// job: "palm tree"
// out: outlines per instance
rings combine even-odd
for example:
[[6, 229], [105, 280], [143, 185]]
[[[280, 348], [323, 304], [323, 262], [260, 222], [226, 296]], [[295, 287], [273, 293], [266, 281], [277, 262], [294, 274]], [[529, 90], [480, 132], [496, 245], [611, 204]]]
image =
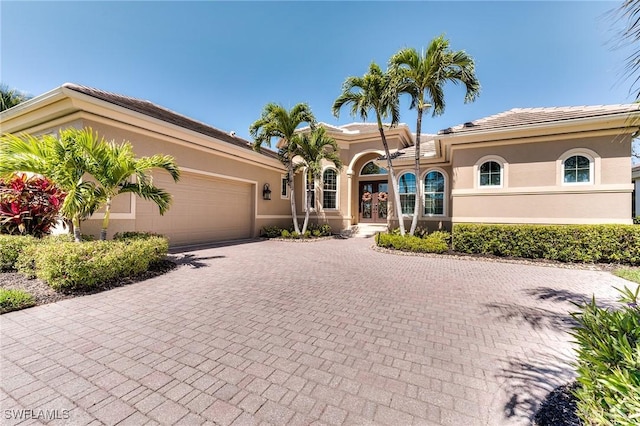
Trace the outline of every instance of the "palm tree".
[[113, 141], [107, 142], [101, 138], [89, 128], [85, 128], [76, 135], [76, 140], [86, 156], [88, 164], [88, 172], [97, 181], [100, 198], [100, 206], [104, 205], [105, 209], [100, 238], [102, 240], [106, 240], [112, 201], [115, 196], [124, 193], [132, 193], [147, 200], [154, 202], [158, 207], [162, 216], [170, 206], [172, 198], [170, 194], [164, 190], [153, 185], [152, 179], [149, 173], [152, 169], [163, 169], [169, 173], [176, 183], [180, 177], [180, 172], [173, 157], [166, 155], [156, 155], [149, 157], [136, 158], [131, 143], [125, 141], [119, 145]]
[[637, 0], [624, 0], [617, 8], [609, 12], [617, 24], [621, 24], [622, 28], [615, 33], [616, 39], [614, 43], [614, 48], [623, 48], [631, 46], [632, 50], [626, 59], [625, 72], [625, 79], [632, 79], [630, 92], [634, 93], [636, 100], [640, 100], [640, 88], [637, 86], [640, 81], [640, 48], [638, 48], [638, 41], [640, 41], [640, 2]]
[[320, 127], [313, 130], [309, 133], [300, 134], [295, 136], [296, 143], [293, 153], [294, 157], [301, 159], [301, 163], [297, 164], [298, 167], [306, 167], [306, 173], [305, 179], [307, 191], [307, 200], [305, 212], [305, 217], [301, 233], [304, 234], [307, 230], [311, 206], [313, 182], [322, 178], [322, 167], [324, 162], [332, 163], [338, 169], [342, 169], [342, 162], [339, 156], [339, 147], [334, 139], [326, 135], [326, 130]]
[[273, 137], [281, 140], [281, 160], [287, 169], [288, 173], [287, 176], [290, 193], [290, 199], [293, 223], [295, 232], [300, 233], [300, 229], [297, 219], [295, 196], [294, 173], [293, 153], [296, 147], [295, 140], [295, 131], [301, 124], [305, 123], [309, 124], [312, 130], [315, 128], [316, 121], [309, 106], [303, 102], [296, 105], [288, 112], [283, 106], [273, 103], [269, 103], [264, 108], [261, 117], [252, 124], [249, 129], [251, 135], [254, 139], [253, 149], [259, 152], [261, 147], [264, 144], [270, 147]]
[[354, 117], [359, 116], [366, 122], [369, 111], [373, 110], [376, 116], [379, 131], [384, 149], [394, 194], [395, 209], [397, 213], [401, 235], [405, 235], [405, 230], [402, 216], [399, 192], [391, 157], [385, 134], [382, 120], [391, 117], [390, 127], [396, 126], [399, 120], [399, 107], [398, 94], [394, 82], [389, 73], [383, 72], [376, 63], [371, 63], [368, 73], [361, 77], [352, 76], [347, 78], [342, 87], [342, 93], [335, 101], [333, 105], [333, 113], [337, 118], [343, 105], [351, 104], [350, 114]]
[[59, 137], [51, 135], [45, 135], [38, 138], [27, 134], [19, 136], [8, 134], [0, 138], [0, 177], [16, 172], [30, 172], [47, 177], [67, 194], [60, 210], [64, 218], [72, 224], [75, 241], [80, 242], [81, 236], [80, 222], [92, 214], [97, 210], [100, 196], [97, 186], [93, 182], [82, 180], [88, 168], [85, 157], [75, 141], [78, 130], [70, 128], [61, 131]]
[[[417, 117], [415, 151], [415, 175], [417, 180], [420, 175], [420, 155], [421, 129], [423, 112], [432, 107], [434, 116], [443, 114], [445, 109], [444, 92], [443, 88], [446, 82], [457, 84], [461, 83], [466, 87], [465, 102], [470, 102], [476, 99], [480, 90], [480, 85], [475, 73], [475, 66], [473, 58], [464, 51], [453, 51], [449, 49], [449, 41], [442, 35], [431, 41], [426, 51], [418, 52], [412, 48], [404, 48], [390, 58], [391, 72], [398, 81], [398, 92], [411, 95], [411, 108], [417, 108]], [[412, 223], [409, 233], [413, 235], [416, 228], [422, 204], [421, 190], [417, 190]]]
[[30, 97], [14, 89], [10, 89], [7, 85], [0, 84], [0, 112], [4, 111], [17, 105], [31, 98]]

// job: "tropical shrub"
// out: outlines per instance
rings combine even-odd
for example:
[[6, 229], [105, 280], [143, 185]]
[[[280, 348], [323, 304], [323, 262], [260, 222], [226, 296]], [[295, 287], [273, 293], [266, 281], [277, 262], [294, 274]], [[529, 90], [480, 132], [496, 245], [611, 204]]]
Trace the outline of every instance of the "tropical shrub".
[[118, 278], [135, 276], [147, 270], [151, 264], [164, 258], [168, 251], [168, 240], [163, 237], [149, 236], [144, 238], [137, 237], [112, 241], [91, 241], [80, 244], [69, 242], [62, 242], [55, 244], [39, 244], [27, 247], [19, 256], [16, 266], [19, 271], [28, 276], [35, 276], [41, 279], [56, 290], [66, 291], [90, 289]]
[[19, 235], [31, 235], [37, 237], [41, 237], [49, 233], [52, 226], [54, 226], [59, 218], [58, 214], [66, 195], [48, 179], [37, 176], [27, 177], [27, 174], [12, 174], [7, 180], [0, 179], [0, 234]]
[[16, 262], [20, 254], [24, 251], [27, 246], [35, 245], [39, 241], [30, 236], [4, 235], [0, 235], [0, 271], [8, 271], [16, 268]]
[[26, 308], [34, 305], [35, 301], [32, 295], [21, 290], [13, 289], [8, 289], [0, 288], [0, 313], [6, 313], [12, 311]]
[[113, 239], [121, 241], [121, 240], [144, 239], [144, 240], [156, 237], [164, 237], [160, 234], [155, 233], [146, 231], [126, 231], [124, 232], [119, 232], [113, 235]]
[[599, 308], [594, 298], [578, 312], [571, 314], [578, 324], [571, 333], [578, 345], [576, 365], [580, 386], [576, 391], [578, 415], [587, 425], [636, 425], [640, 423], [640, 312], [638, 296], [640, 287], [633, 292], [625, 287], [621, 301], [627, 304], [620, 309], [614, 310]]
[[330, 225], [328, 224], [313, 224], [313, 223], [309, 225], [309, 229], [311, 232], [313, 236], [331, 236], [332, 234], [332, 229]]
[[633, 218], [633, 223], [636, 224], [640, 224], [640, 216], [637, 216]]
[[291, 238], [291, 234], [288, 230], [284, 229], [283, 229], [280, 236], [283, 238]]
[[262, 228], [261, 233], [262, 236], [268, 238], [274, 238], [281, 237], [282, 231], [282, 229], [276, 226], [266, 226]]
[[390, 233], [379, 233], [376, 237], [376, 244], [380, 247], [390, 248], [403, 251], [427, 253], [443, 253], [449, 251], [449, 242], [451, 237], [448, 232], [440, 231], [436, 231], [424, 237], [407, 235], [403, 236], [398, 234]]
[[478, 224], [455, 224], [453, 230], [453, 250], [461, 253], [486, 254], [527, 258], [536, 258], [568, 262], [594, 262], [640, 264], [640, 228], [632, 225], [500, 225]]

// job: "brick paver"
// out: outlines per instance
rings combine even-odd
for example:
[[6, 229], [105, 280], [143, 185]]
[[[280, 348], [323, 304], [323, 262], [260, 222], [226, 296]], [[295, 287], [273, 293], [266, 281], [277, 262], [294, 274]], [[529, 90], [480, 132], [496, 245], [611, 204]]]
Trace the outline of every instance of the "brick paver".
[[2, 343], [0, 392], [3, 424], [37, 424], [29, 417], [53, 424], [324, 424], [463, 425], [526, 424], [547, 392], [572, 378], [568, 312], [574, 308], [570, 303], [594, 295], [610, 303], [617, 295], [611, 287], [625, 285], [622, 280], [604, 272], [442, 257], [420, 257], [380, 253], [370, 249], [371, 239], [350, 239], [303, 243], [265, 241], [211, 248], [175, 255], [184, 264], [167, 275], [110, 291], [7, 314], [0, 317]]

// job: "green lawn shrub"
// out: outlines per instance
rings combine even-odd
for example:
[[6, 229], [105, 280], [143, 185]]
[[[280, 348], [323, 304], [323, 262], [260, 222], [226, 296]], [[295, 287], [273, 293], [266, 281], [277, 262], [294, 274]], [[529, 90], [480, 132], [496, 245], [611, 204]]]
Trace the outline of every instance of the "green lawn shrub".
[[544, 259], [566, 262], [576, 262], [595, 263], [593, 262], [640, 264], [640, 228], [632, 225], [502, 225], [480, 224], [456, 224], [453, 228], [453, 251], [476, 254], [490, 254], [498, 256]]
[[576, 391], [578, 415], [587, 425], [640, 425], [640, 309], [638, 305], [639, 286], [634, 293], [625, 287], [621, 301], [627, 304], [621, 308], [616, 310], [599, 308], [594, 299], [572, 315], [578, 324], [571, 332], [577, 343], [577, 368], [579, 387]]
[[265, 237], [266, 238], [276, 238], [281, 237], [282, 231], [283, 230], [279, 227], [275, 226], [266, 226], [262, 228], [261, 232], [261, 236]]
[[159, 261], [165, 257], [168, 251], [168, 241], [165, 237], [147, 236], [143, 238], [139, 237], [109, 241], [92, 241], [80, 243], [68, 242], [62, 242], [55, 244], [41, 244], [28, 247], [20, 255], [16, 264], [20, 272], [29, 276], [35, 276], [41, 279], [56, 290], [63, 291], [86, 290], [118, 278], [134, 276], [146, 271], [153, 262]]
[[24, 291], [15, 289], [8, 289], [0, 288], [0, 312], [1, 314], [12, 311], [27, 308], [35, 305], [35, 301], [32, 295]]
[[16, 269], [15, 265], [19, 255], [23, 252], [26, 247], [36, 244], [39, 241], [35, 238], [30, 236], [8, 235], [0, 235], [0, 271], [8, 271]]
[[317, 224], [313, 223], [308, 226], [308, 229], [314, 237], [315, 236], [319, 237], [322, 236], [331, 236], [332, 234], [332, 229], [330, 225], [328, 224]]
[[437, 231], [422, 237], [407, 235], [403, 236], [391, 233], [379, 233], [376, 237], [376, 244], [380, 247], [390, 248], [403, 251], [427, 253], [443, 253], [449, 250], [450, 233], [442, 231]]
[[156, 237], [164, 237], [160, 234], [149, 232], [127, 231], [125, 232], [120, 232], [116, 233], [113, 237], [114, 240], [122, 240], [143, 239], [148, 239]]

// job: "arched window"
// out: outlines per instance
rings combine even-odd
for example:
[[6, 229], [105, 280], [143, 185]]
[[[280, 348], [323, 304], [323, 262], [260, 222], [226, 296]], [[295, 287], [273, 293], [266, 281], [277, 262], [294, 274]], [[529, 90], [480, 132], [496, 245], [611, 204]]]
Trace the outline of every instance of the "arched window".
[[337, 191], [338, 187], [337, 182], [337, 173], [335, 169], [329, 168], [324, 171], [323, 176], [323, 209], [337, 209]]
[[563, 163], [563, 183], [592, 183], [592, 161], [587, 157], [583, 155], [572, 155], [565, 159]]
[[424, 182], [424, 215], [444, 215], [445, 176], [440, 172], [434, 170], [427, 173]]
[[388, 173], [387, 169], [384, 168], [379, 166], [372, 161], [365, 164], [365, 165], [362, 169], [360, 175], [387, 175]]
[[479, 171], [479, 186], [484, 187], [498, 186], [502, 186], [502, 167], [499, 162], [493, 161], [486, 161], [480, 166]]
[[408, 172], [401, 175], [398, 180], [399, 192], [400, 197], [401, 209], [402, 214], [408, 215], [412, 215], [414, 212], [416, 196], [416, 179], [413, 173]]

